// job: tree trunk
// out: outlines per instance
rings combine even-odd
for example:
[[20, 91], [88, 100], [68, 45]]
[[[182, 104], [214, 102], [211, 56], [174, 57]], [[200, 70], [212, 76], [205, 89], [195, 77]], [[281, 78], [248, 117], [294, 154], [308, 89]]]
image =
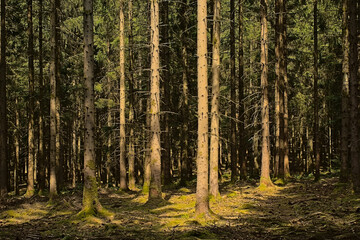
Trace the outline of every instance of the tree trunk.
[[57, 74], [58, 68], [58, 46], [57, 32], [58, 24], [58, 19], [57, 0], [52, 0], [51, 3], [51, 49], [50, 72], [50, 198], [56, 197], [57, 193], [57, 170], [56, 166], [57, 158], [57, 134], [58, 136], [57, 127], [57, 111], [56, 107], [58, 72]]
[[343, 26], [342, 32], [343, 54], [342, 70], [343, 74], [342, 91], [342, 100], [341, 104], [342, 109], [341, 128], [341, 161], [340, 182], [348, 182], [348, 174], [349, 152], [349, 142], [350, 138], [349, 125], [349, 68], [349, 37], [348, 14], [348, 0], [342, 0], [342, 7], [343, 14], [342, 18]]
[[198, 134], [197, 147], [198, 145], [197, 154], [197, 176], [196, 199], [196, 215], [208, 215], [209, 211], [208, 170], [208, 89], [207, 58], [207, 4], [206, 0], [197, 0], [197, 51], [198, 61], [197, 65], [198, 91]]
[[260, 13], [261, 11], [261, 78], [262, 100], [261, 110], [262, 122], [262, 153], [261, 170], [260, 187], [270, 187], [273, 185], [270, 178], [270, 141], [269, 118], [269, 108], [268, 77], [268, 38], [267, 15], [267, 0], [261, 0]]
[[150, 94], [150, 159], [151, 175], [149, 191], [149, 200], [162, 198], [161, 185], [161, 150], [160, 139], [161, 135], [160, 122], [160, 75], [159, 36], [159, 0], [151, 0], [150, 4], [151, 4], [150, 10], [151, 20], [151, 72], [150, 79], [151, 77]]
[[358, 117], [358, 77], [357, 79], [359, 65], [358, 64], [358, 50], [357, 45], [358, 41], [357, 28], [357, 4], [356, 0], [349, 0], [348, 4], [349, 22], [349, 72], [350, 94], [350, 128], [351, 138], [350, 151], [352, 175], [353, 189], [355, 193], [360, 193], [360, 180], [359, 157], [359, 148]]
[[164, 154], [162, 154], [163, 172], [164, 185], [168, 185], [171, 183], [170, 164], [171, 159], [170, 132], [170, 122], [169, 113], [171, 109], [170, 100], [170, 80], [171, 82], [170, 75], [170, 53], [169, 48], [170, 50], [169, 37], [169, 1], [162, 1], [162, 23], [163, 27], [161, 37], [162, 35], [162, 42], [163, 46], [162, 53], [162, 63], [164, 71], [162, 73], [163, 77], [164, 99], [165, 114], [164, 115], [164, 129], [163, 136], [164, 150]]
[[44, 107], [45, 109], [43, 97], [45, 95], [44, 91], [43, 66], [43, 9], [43, 0], [39, 0], [39, 76], [40, 98], [40, 102], [39, 125], [39, 145], [38, 172], [39, 194], [40, 196], [45, 189], [45, 145], [46, 143], [44, 137], [45, 122], [44, 119]]
[[134, 190], [136, 189], [135, 180], [135, 144], [134, 123], [135, 105], [134, 88], [135, 82], [133, 70], [134, 63], [133, 44], [133, 27], [132, 23], [133, 19], [133, 1], [129, 0], [128, 4], [129, 22], [129, 77], [130, 75], [129, 84], [129, 125], [130, 129], [129, 140], [129, 156], [128, 160], [129, 164], [129, 189]]
[[314, 84], [313, 88], [314, 118], [314, 140], [313, 147], [315, 162], [315, 181], [319, 180], [320, 176], [320, 155], [319, 134], [319, 117], [318, 113], [319, 109], [318, 88], [318, 45], [317, 24], [317, 1], [319, 0], [314, 0], [314, 53], [313, 51], [314, 57]]
[[188, 132], [189, 130], [189, 105], [188, 100], [189, 96], [188, 78], [189, 74], [188, 73], [189, 69], [188, 62], [188, 50], [187, 46], [188, 28], [188, 20], [186, 12], [188, 11], [188, 5], [187, 0], [183, 0], [180, 4], [180, 9], [181, 21], [180, 25], [181, 31], [181, 45], [182, 77], [182, 103], [181, 107], [182, 119], [182, 126], [180, 132], [180, 143], [181, 151], [180, 153], [181, 167], [179, 166], [181, 177], [180, 184], [184, 185], [189, 176], [189, 170], [191, 170], [187, 167], [191, 164], [191, 160], [189, 146], [188, 142], [189, 142]]
[[245, 78], [244, 73], [244, 49], [243, 51], [244, 43], [244, 29], [243, 8], [244, 0], [239, 0], [239, 57], [238, 55], [239, 63], [239, 77], [238, 81], [239, 93], [238, 100], [239, 98], [238, 104], [239, 102], [238, 131], [239, 139], [238, 148], [239, 162], [241, 166], [240, 169], [240, 176], [241, 180], [247, 180], [247, 169], [246, 171], [247, 166], [245, 157], [246, 153], [246, 149], [245, 118], [244, 94], [244, 82]]
[[27, 190], [25, 196], [29, 197], [33, 196], [35, 192], [34, 183], [34, 161], [35, 163], [34, 155], [35, 151], [34, 132], [35, 128], [34, 127], [34, 64], [33, 33], [32, 10], [32, 0], [27, 0], [27, 8], [28, 6], [27, 15], [27, 19], [28, 27], [27, 31], [28, 37], [28, 64], [29, 72], [28, 76], [29, 80], [29, 89], [28, 118], [29, 119], [28, 126], [28, 169]]
[[120, 0], [120, 14], [119, 12], [120, 20], [120, 30], [119, 34], [120, 48], [120, 91], [120, 130], [120, 159], [119, 163], [120, 167], [120, 189], [124, 190], [128, 189], [126, 177], [126, 149], [125, 120], [126, 118], [125, 113], [126, 97], [125, 74], [125, 37], [124, 26], [125, 28], [124, 9], [124, 1]]
[[85, 90], [84, 113], [85, 114], [84, 127], [85, 132], [84, 139], [84, 180], [83, 203], [83, 207], [82, 212], [86, 215], [93, 215], [97, 212], [102, 209], [98, 196], [97, 183], [95, 173], [95, 141], [94, 137], [95, 123], [94, 91], [94, 47], [93, 24], [93, 0], [84, 0], [83, 5], [84, 3], [84, 81]]
[[220, 0], [214, 0], [213, 32], [213, 39], [212, 50], [213, 54], [212, 59], [212, 89], [211, 112], [211, 122], [210, 157], [210, 194], [215, 197], [218, 197], [219, 193], [218, 173], [219, 169], [218, 165], [219, 161], [219, 106], [220, 84], [220, 14], [221, 4]]
[[231, 126], [230, 140], [231, 158], [231, 181], [233, 182], [237, 180], [237, 159], [236, 136], [236, 98], [235, 75], [236, 70], [235, 67], [235, 13], [234, 0], [230, 0], [230, 80], [231, 114], [231, 120], [230, 118]]
[[6, 29], [5, 20], [6, 16], [5, 9], [5, 0], [1, 0], [1, 20], [0, 18], [1, 24], [1, 41], [0, 64], [0, 197], [1, 197], [7, 194], [7, 184], [8, 180], [7, 163], [7, 113], [6, 90]]

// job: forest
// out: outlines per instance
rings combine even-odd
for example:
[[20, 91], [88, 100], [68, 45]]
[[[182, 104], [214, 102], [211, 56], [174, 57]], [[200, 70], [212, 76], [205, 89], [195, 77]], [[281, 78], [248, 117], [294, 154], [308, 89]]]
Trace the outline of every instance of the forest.
[[360, 124], [359, 120], [360, 40], [360, 0], [96, 0], [0, 0], [0, 239], [300, 239], [360, 239]]

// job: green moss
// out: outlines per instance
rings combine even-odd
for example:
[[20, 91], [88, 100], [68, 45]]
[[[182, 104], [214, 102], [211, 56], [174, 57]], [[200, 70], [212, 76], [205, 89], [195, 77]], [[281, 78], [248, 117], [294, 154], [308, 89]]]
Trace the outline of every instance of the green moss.
[[279, 178], [275, 180], [274, 184], [283, 186], [284, 184], [285, 186], [286, 182], [284, 179], [281, 178]]
[[187, 188], [183, 187], [179, 189], [179, 192], [187, 193], [191, 193], [191, 190]]

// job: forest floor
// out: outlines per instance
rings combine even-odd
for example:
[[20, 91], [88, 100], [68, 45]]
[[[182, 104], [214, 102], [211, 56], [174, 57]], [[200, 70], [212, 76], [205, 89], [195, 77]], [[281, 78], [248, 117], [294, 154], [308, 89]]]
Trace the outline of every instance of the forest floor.
[[100, 189], [100, 200], [104, 207], [116, 214], [112, 219], [100, 218], [90, 218], [82, 220], [75, 217], [81, 208], [81, 189], [63, 192], [55, 204], [49, 205], [47, 198], [38, 196], [28, 199], [21, 197], [10, 197], [0, 202], [0, 239], [157, 239], [307, 239], [360, 239], [360, 196], [352, 194], [349, 185], [341, 185], [335, 177], [322, 178], [317, 184], [310, 180], [292, 180], [284, 186], [278, 187], [270, 191], [264, 191], [256, 187], [255, 183], [225, 183], [221, 185], [221, 197], [217, 200], [211, 200], [210, 206], [215, 215], [208, 222], [194, 217], [195, 199], [195, 187], [164, 190], [164, 202], [159, 205], [146, 204], [147, 197], [139, 192], [121, 192], [115, 189]]

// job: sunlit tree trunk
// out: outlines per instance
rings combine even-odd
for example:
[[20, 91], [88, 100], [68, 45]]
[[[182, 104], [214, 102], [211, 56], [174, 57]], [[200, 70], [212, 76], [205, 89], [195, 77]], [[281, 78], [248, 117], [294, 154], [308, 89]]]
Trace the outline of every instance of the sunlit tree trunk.
[[18, 101], [18, 97], [16, 95], [15, 102], [15, 129], [14, 133], [15, 153], [14, 172], [14, 189], [15, 195], [19, 195], [19, 176], [20, 170], [19, 172], [20, 158], [20, 142], [19, 144], [20, 135], [19, 131], [20, 125], [20, 117]]
[[355, 193], [360, 193], [360, 185], [359, 152], [359, 146], [358, 113], [358, 67], [359, 69], [358, 60], [358, 49], [357, 42], [358, 44], [357, 25], [357, 4], [356, 0], [349, 0], [348, 4], [349, 24], [349, 73], [350, 95], [350, 130], [351, 136], [350, 140], [351, 142], [350, 146], [351, 168], [352, 175], [353, 189]]
[[219, 193], [218, 173], [219, 167], [218, 168], [219, 156], [219, 106], [220, 84], [220, 16], [221, 0], [214, 0], [213, 32], [213, 39], [212, 50], [213, 54], [212, 59], [212, 89], [211, 112], [211, 128], [210, 151], [210, 185], [209, 183], [210, 190], [210, 194], [215, 197], [218, 197]]
[[209, 204], [208, 173], [208, 97], [208, 84], [207, 61], [207, 0], [197, 0], [197, 54], [198, 60], [197, 67], [198, 89], [198, 129], [197, 152], [197, 175], [196, 198], [196, 215], [209, 215]]
[[130, 129], [129, 138], [129, 155], [128, 159], [129, 165], [129, 189], [133, 190], [136, 189], [135, 182], [135, 138], [134, 123], [135, 105], [134, 88], [135, 82], [133, 70], [134, 65], [133, 42], [133, 1], [129, 0], [128, 4], [129, 22], [129, 77], [130, 75], [129, 84], [129, 125]]
[[126, 96], [125, 75], [125, 29], [124, 6], [124, 1], [120, 0], [120, 10], [119, 14], [120, 18], [120, 29], [119, 33], [120, 51], [120, 74], [119, 72], [120, 78], [120, 163], [120, 182], [119, 180], [120, 185], [120, 189], [127, 190], [128, 186], [127, 187], [126, 172], [126, 147], [125, 124], [125, 118], [126, 120], [125, 111]]
[[235, 75], [236, 70], [235, 67], [235, 7], [234, 0], [230, 0], [230, 94], [231, 102], [230, 100], [231, 112], [231, 118], [230, 120], [231, 124], [230, 129], [231, 127], [230, 138], [231, 160], [231, 181], [237, 181], [237, 159], [236, 136], [236, 98]]
[[34, 156], [35, 150], [34, 133], [35, 129], [34, 124], [34, 62], [33, 35], [32, 4], [32, 0], [27, 0], [27, 8], [28, 6], [27, 16], [28, 30], [27, 28], [28, 40], [28, 68], [29, 72], [28, 76], [29, 80], [29, 92], [28, 115], [28, 146], [28, 171], [27, 186], [27, 190], [25, 196], [29, 197], [33, 196], [35, 192], [34, 183], [34, 163], [35, 161]]
[[273, 185], [270, 178], [270, 140], [269, 117], [269, 107], [268, 74], [268, 37], [267, 14], [267, 0], [261, 0], [260, 12], [261, 14], [261, 79], [262, 99], [261, 112], [262, 122], [261, 120], [262, 128], [262, 152], [261, 171], [260, 186], [269, 187]]
[[95, 141], [94, 137], [95, 129], [95, 118], [94, 95], [94, 47], [93, 24], [93, 0], [83, 0], [84, 8], [84, 78], [85, 96], [84, 107], [84, 112], [85, 116], [84, 123], [84, 171], [83, 209], [81, 210], [87, 215], [92, 215], [102, 209], [98, 196], [96, 176], [95, 175]]
[[154, 199], [162, 199], [161, 184], [161, 150], [160, 139], [161, 135], [160, 124], [160, 71], [159, 38], [159, 0], [150, 0], [151, 30], [151, 54], [150, 97], [150, 159], [151, 175], [149, 191], [149, 200]]
[[0, 197], [6, 195], [7, 191], [7, 184], [8, 180], [7, 178], [8, 174], [7, 169], [7, 113], [6, 90], [6, 30], [5, 19], [6, 15], [5, 10], [5, 0], [1, 0], [1, 16], [0, 21], [1, 29], [0, 31], [1, 37], [0, 68]]

